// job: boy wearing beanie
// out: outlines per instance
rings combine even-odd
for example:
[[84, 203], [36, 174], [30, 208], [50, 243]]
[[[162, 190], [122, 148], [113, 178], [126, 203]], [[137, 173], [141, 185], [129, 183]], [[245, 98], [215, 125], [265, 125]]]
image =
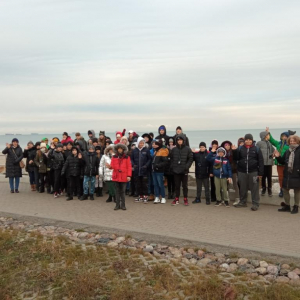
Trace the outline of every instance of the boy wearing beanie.
[[246, 143], [238, 148], [236, 146], [232, 146], [234, 160], [238, 162], [237, 168], [238, 172], [238, 180], [240, 187], [240, 202], [234, 206], [237, 208], [247, 207], [247, 203], [248, 191], [250, 188], [252, 200], [252, 204], [251, 211], [258, 211], [260, 199], [259, 194], [259, 178], [263, 177], [264, 167], [264, 163], [263, 156], [261, 150], [257, 147], [253, 145], [253, 136], [250, 134], [246, 134], [244, 139]]
[[210, 203], [209, 179], [210, 173], [210, 164], [206, 159], [209, 153], [206, 148], [206, 143], [202, 142], [199, 145], [200, 151], [198, 152], [193, 153], [193, 159], [195, 163], [195, 169], [197, 188], [197, 195], [196, 199], [192, 202], [193, 204], [200, 203], [201, 203], [202, 184], [203, 186], [204, 184], [205, 192], [206, 204], [209, 205]]
[[[216, 150], [214, 149], [213, 148], [207, 157], [207, 159], [212, 165], [213, 169], [213, 173], [215, 181], [215, 185], [216, 197], [217, 200], [215, 206], [220, 206], [222, 203], [221, 191], [222, 191], [225, 203], [225, 206], [229, 208], [229, 200], [227, 188], [227, 182], [232, 183], [232, 173], [231, 166], [229, 160], [225, 157], [226, 155], [226, 150], [221, 147]], [[214, 152], [218, 153], [217, 154], [214, 158]]]

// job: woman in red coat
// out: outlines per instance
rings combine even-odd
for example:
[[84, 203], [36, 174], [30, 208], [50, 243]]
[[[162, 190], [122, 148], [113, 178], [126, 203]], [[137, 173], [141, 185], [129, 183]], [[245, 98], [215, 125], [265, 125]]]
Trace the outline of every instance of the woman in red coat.
[[126, 210], [125, 203], [125, 194], [126, 186], [127, 182], [131, 180], [132, 172], [131, 158], [127, 155], [128, 149], [124, 144], [117, 144], [114, 148], [115, 155], [113, 157], [111, 161], [111, 165], [106, 167], [113, 169], [112, 179], [115, 183], [116, 199], [116, 206], [113, 210], [120, 210], [118, 209]]

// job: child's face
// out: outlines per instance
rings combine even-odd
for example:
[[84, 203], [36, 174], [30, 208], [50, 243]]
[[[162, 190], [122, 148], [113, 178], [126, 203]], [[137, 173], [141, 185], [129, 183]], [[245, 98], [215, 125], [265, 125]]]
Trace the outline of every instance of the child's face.
[[169, 141], [169, 145], [172, 146], [173, 146], [173, 141]]
[[270, 134], [268, 134], [265, 138], [265, 140], [269, 141], [270, 139]]
[[63, 148], [63, 150], [66, 150], [67, 148], [68, 147], [64, 145]]
[[251, 146], [253, 143], [253, 141], [249, 139], [247, 139], [246, 138], [245, 143], [247, 146]]
[[149, 139], [146, 135], [145, 138], [144, 138], [147, 143], [149, 140]]
[[94, 146], [95, 148], [98, 144], [99, 143], [95, 142], [91, 144]]
[[111, 155], [114, 153], [113, 149], [110, 149], [109, 152]]
[[224, 155], [224, 154], [221, 150], [219, 153], [218, 151], [218, 156], [223, 157]]
[[68, 150], [71, 150], [72, 149], [72, 145], [70, 144], [68, 144], [67, 147]]
[[63, 139], [67, 139], [67, 135], [63, 135]]
[[143, 148], [144, 144], [144, 142], [142, 141], [140, 141], [138, 146], [140, 149]]
[[40, 149], [40, 145], [37, 145], [36, 148], [38, 151]]
[[123, 154], [123, 149], [122, 148], [118, 148], [118, 150], [117, 150], [119, 154]]
[[164, 135], [165, 132], [164, 129], [161, 129], [160, 132], [161, 135]]
[[62, 150], [62, 147], [60, 147], [55, 150], [58, 152], [62, 152], [63, 148]]
[[33, 146], [33, 144], [29, 144], [27, 145], [28, 149], [31, 149]]
[[182, 145], [183, 144], [183, 140], [181, 139], [180, 139], [177, 141], [179, 145]]
[[74, 149], [73, 148], [72, 153], [75, 157], [77, 155], [77, 151], [78, 150]]
[[100, 150], [96, 150], [96, 153], [99, 154], [101, 150], [99, 149]]
[[157, 146], [154, 142], [152, 145], [152, 146], [154, 149], [158, 148], [158, 144]]
[[226, 150], [230, 150], [231, 147], [230, 144], [225, 144], [225, 148]]
[[200, 150], [201, 152], [205, 152], [206, 148], [204, 146], [200, 146]]
[[285, 141], [286, 139], [287, 141], [287, 136], [286, 135], [282, 135], [281, 138], [281, 139]]

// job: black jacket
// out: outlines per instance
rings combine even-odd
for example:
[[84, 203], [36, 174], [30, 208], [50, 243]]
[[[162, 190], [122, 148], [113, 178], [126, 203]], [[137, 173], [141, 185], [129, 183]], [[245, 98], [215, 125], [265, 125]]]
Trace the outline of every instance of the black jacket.
[[176, 139], [179, 135], [183, 136], [184, 140], [184, 144], [189, 147], [190, 147], [189, 142], [189, 140], [187, 136], [185, 135], [187, 134], [182, 133], [178, 135], [177, 133], [173, 138], [174, 140], [174, 143], [176, 143]]
[[22, 170], [19, 164], [20, 162], [23, 158], [23, 153], [22, 149], [19, 145], [15, 148], [11, 145], [10, 149], [6, 147], [2, 152], [2, 153], [7, 155], [6, 160], [6, 178], [13, 177], [22, 177]]
[[50, 149], [48, 153], [48, 157], [51, 161], [52, 163], [52, 169], [57, 170], [61, 170], [63, 168], [64, 162], [64, 157], [62, 152], [57, 152], [56, 150], [52, 149]]
[[94, 176], [98, 175], [99, 163], [100, 162], [95, 152], [85, 152], [83, 155], [82, 163], [84, 167], [84, 175], [87, 176]]
[[72, 155], [72, 150], [67, 150], [69, 149], [65, 150], [63, 153], [64, 158], [65, 162], [69, 156]]
[[282, 157], [278, 157], [277, 160], [279, 163], [285, 166], [284, 171], [283, 184], [283, 188], [290, 189], [299, 189], [300, 187], [300, 145], [295, 151], [295, 155], [292, 173], [288, 173], [288, 163], [290, 155], [290, 151], [288, 149]]
[[[165, 144], [166, 146], [169, 145], [169, 138], [171, 138], [167, 135], [167, 131], [165, 126], [163, 125], [162, 124], [158, 129], [158, 133], [159, 135], [155, 137], [156, 140], [160, 139], [164, 139], [165, 140]], [[160, 132], [159, 128], [160, 128], [163, 127], [165, 132], [162, 136], [160, 133]]]
[[62, 170], [62, 174], [66, 174], [69, 176], [80, 176], [81, 174], [82, 163], [82, 159], [79, 159], [77, 155], [76, 157], [72, 154], [68, 156]]
[[[26, 164], [25, 170], [28, 172], [33, 172], [35, 167], [34, 160], [36, 156], [36, 150], [35, 146], [29, 149], [25, 150], [24, 151], [23, 155], [25, 159], [27, 157]], [[29, 160], [30, 162], [32, 159], [32, 164], [29, 164]]]
[[262, 153], [258, 147], [254, 146], [250, 147], [251, 148], [246, 148], [246, 146], [242, 146], [237, 149], [233, 151], [233, 157], [236, 162], [237, 160], [237, 168], [238, 172], [245, 173], [247, 173], [258, 172], [258, 176], [263, 176], [264, 170], [264, 162], [263, 158]]
[[151, 165], [152, 158], [151, 157], [149, 149], [145, 147], [141, 150], [137, 149], [139, 148], [137, 147], [132, 151], [131, 158], [132, 165], [134, 169], [134, 174], [137, 176], [147, 176], [148, 174], [149, 168]]
[[166, 148], [161, 148], [155, 152], [153, 157], [152, 160], [152, 171], [158, 173], [165, 173], [169, 168], [169, 150]]
[[193, 162], [193, 154], [190, 148], [183, 143], [183, 145], [179, 146], [177, 142], [177, 146], [173, 148], [170, 155], [171, 163], [171, 169], [172, 173], [177, 174], [188, 174], [190, 168]]
[[193, 159], [195, 162], [195, 170], [196, 178], [209, 178], [209, 176], [211, 172], [211, 166], [210, 162], [206, 160], [207, 155], [208, 157], [209, 152], [206, 150], [203, 152], [200, 151], [196, 153], [193, 153]]

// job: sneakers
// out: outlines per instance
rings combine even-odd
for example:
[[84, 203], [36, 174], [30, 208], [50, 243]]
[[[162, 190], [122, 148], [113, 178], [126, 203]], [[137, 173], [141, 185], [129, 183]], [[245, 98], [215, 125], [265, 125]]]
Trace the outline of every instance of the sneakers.
[[161, 202], [159, 198], [157, 196], [154, 201], [154, 204], [157, 204]]
[[90, 200], [94, 200], [94, 195], [92, 194], [90, 194]]
[[135, 199], [135, 202], [139, 203], [144, 201], [144, 197], [143, 196], [139, 196], [139, 197]]
[[233, 206], [236, 208], [242, 208], [247, 207], [247, 204], [246, 203], [242, 203], [240, 202], [236, 205]]
[[266, 188], [262, 188], [261, 196], [265, 196], [266, 192]]
[[201, 200], [199, 198], [195, 198], [195, 200], [191, 202], [194, 204], [201, 203]]
[[15, 193], [19, 193], [19, 190], [17, 189], [15, 189]]
[[272, 188], [268, 188], [268, 196], [271, 197], [272, 197]]
[[240, 198], [236, 198], [234, 203], [232, 204], [235, 205], [239, 204], [240, 200]]
[[226, 208], [229, 208], [230, 206], [228, 201], [224, 201], [226, 202], [224, 204]]
[[293, 207], [293, 211], [292, 209], [291, 214], [297, 214], [298, 212], [298, 207], [299, 206], [295, 205]]
[[251, 207], [252, 212], [253, 211], [257, 211], [258, 209], [258, 207], [254, 205]]
[[73, 200], [73, 197], [70, 197], [66, 198], [66, 202], [67, 201]]
[[184, 198], [184, 206], [189, 206], [188, 199], [186, 198]]
[[144, 196], [143, 199], [144, 204], [147, 204], [148, 202], [148, 196]]
[[165, 204], [166, 203], [166, 199], [164, 198], [161, 199], [161, 204]]
[[285, 205], [281, 208], [277, 210], [280, 212], [291, 212], [290, 209], [290, 205]]
[[86, 194], [84, 194], [80, 197], [80, 201], [83, 201], [88, 199], [88, 195]]
[[175, 206], [179, 204], [179, 198], [175, 198], [175, 200], [170, 204], [173, 206]]
[[215, 206], [218, 207], [216, 206], [221, 206], [222, 204], [222, 202], [217, 200]]
[[54, 196], [54, 198], [58, 198], [59, 196], [55, 191]]
[[9, 191], [12, 193], [14, 193], [14, 190]]

